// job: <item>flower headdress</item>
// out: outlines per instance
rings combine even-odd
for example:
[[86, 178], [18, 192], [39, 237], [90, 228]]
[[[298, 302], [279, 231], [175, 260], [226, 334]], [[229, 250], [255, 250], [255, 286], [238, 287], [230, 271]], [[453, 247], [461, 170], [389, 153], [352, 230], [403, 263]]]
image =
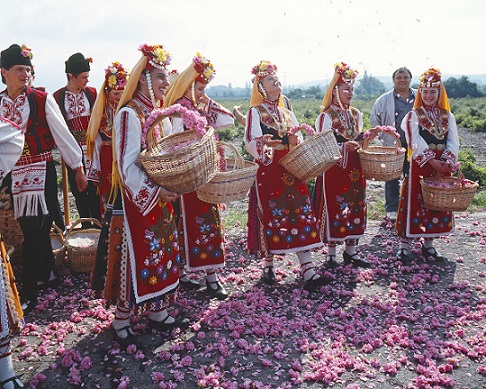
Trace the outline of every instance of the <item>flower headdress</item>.
[[180, 75], [172, 77], [169, 88], [166, 94], [166, 98], [164, 100], [164, 109], [173, 105], [184, 96], [186, 92], [190, 89], [192, 90], [192, 105], [197, 106], [194, 95], [194, 89], [195, 81], [205, 84], [209, 83], [215, 77], [215, 72], [213, 64], [207, 59], [199, 53], [196, 53], [191, 62], [191, 63]]
[[437, 107], [445, 110], [450, 111], [450, 105], [448, 99], [447, 93], [443, 83], [441, 79], [442, 77], [440, 70], [432, 67], [427, 70], [420, 76], [419, 81], [419, 88], [418, 88], [414, 104], [414, 109], [415, 109], [423, 105], [421, 94], [421, 88], [439, 88], [439, 98], [437, 103]]
[[441, 73], [439, 69], [437, 68], [430, 68], [424, 72], [419, 79], [421, 88], [422, 87], [440, 87], [441, 81]]
[[335, 71], [340, 75], [338, 81], [338, 83], [354, 84], [356, 78], [359, 73], [357, 70], [351, 67], [345, 63], [343, 62], [338, 62], [334, 64]]
[[105, 69], [105, 81], [106, 81], [105, 85], [110, 88], [116, 90], [123, 90], [127, 83], [129, 76], [128, 71], [124, 68], [122, 64], [118, 62], [112, 62], [112, 64]]
[[333, 95], [333, 91], [338, 84], [344, 83], [349, 85], [353, 85], [357, 76], [359, 73], [358, 71], [347, 64], [343, 62], [336, 62], [334, 65], [334, 74], [326, 90], [322, 103], [321, 108], [321, 112], [325, 111], [331, 106], [332, 102]]
[[[261, 81], [265, 76], [273, 75], [277, 73], [277, 66], [269, 61], [267, 60], [262, 60], [252, 68], [251, 72], [254, 76], [252, 92], [250, 102], [251, 107], [259, 105], [263, 103], [264, 92], [262, 89]], [[279, 100], [279, 106], [282, 107], [284, 106], [281, 94]]]
[[33, 55], [32, 50], [25, 45], [22, 45], [21, 48], [21, 54], [26, 58], [33, 59]]
[[197, 72], [199, 74], [196, 80], [202, 83], [207, 84], [215, 77], [215, 70], [213, 64], [209, 60], [204, 57], [198, 52], [193, 58], [194, 68]]
[[143, 44], [139, 46], [139, 51], [141, 51], [144, 56], [147, 57], [148, 61], [146, 65], [146, 69], [150, 69], [154, 68], [161, 69], [166, 68], [171, 62], [171, 53], [165, 49], [162, 45], [151, 45]]
[[252, 69], [251, 73], [256, 76], [260, 78], [262, 78], [268, 75], [275, 74], [277, 71], [277, 66], [266, 60], [262, 60], [259, 64], [254, 66]]

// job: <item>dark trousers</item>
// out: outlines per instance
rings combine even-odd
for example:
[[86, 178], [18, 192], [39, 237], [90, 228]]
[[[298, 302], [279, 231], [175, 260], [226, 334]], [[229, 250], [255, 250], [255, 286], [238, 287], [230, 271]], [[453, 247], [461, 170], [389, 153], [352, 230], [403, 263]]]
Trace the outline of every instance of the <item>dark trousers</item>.
[[36, 300], [37, 296], [37, 281], [48, 281], [51, 271], [54, 270], [54, 260], [50, 237], [50, 232], [53, 220], [51, 215], [59, 206], [57, 195], [57, 175], [54, 162], [47, 162], [46, 170], [45, 191], [45, 198], [49, 214], [24, 217], [19, 217], [19, 223], [24, 236], [24, 240], [22, 244], [22, 258], [23, 266], [22, 289], [21, 294], [23, 300]]
[[88, 185], [85, 191], [81, 192], [77, 189], [75, 178], [76, 172], [72, 169], [66, 165], [68, 174], [68, 180], [70, 187], [71, 192], [74, 196], [76, 205], [80, 218], [94, 218], [101, 222], [100, 201], [99, 196], [97, 192], [97, 188], [92, 181], [88, 181]]

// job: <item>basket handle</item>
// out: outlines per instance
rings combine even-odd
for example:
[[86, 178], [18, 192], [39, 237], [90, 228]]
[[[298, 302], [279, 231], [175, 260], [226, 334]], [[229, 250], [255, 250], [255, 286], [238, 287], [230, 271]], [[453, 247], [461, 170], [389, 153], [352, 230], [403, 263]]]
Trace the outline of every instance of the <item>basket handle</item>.
[[[374, 136], [364, 138], [363, 145], [362, 149], [367, 149], [369, 145], [369, 142], [373, 139], [381, 132], [386, 132], [382, 130], [380, 126], [377, 126], [372, 128], [368, 131], [370, 131], [374, 130], [375, 134]], [[401, 143], [396, 133], [387, 131], [386, 133], [394, 137], [397, 149], [401, 148]]]
[[235, 156], [235, 163], [233, 167], [233, 170], [239, 169], [243, 168], [244, 164], [244, 160], [243, 158], [234, 144], [222, 141], [217, 141], [217, 146], [225, 146], [232, 150]]
[[84, 222], [91, 222], [97, 225], [101, 228], [102, 227], [100, 222], [97, 219], [93, 218], [79, 218], [78, 220], [74, 222], [68, 230], [68, 232], [65, 239], [68, 240], [74, 230], [74, 227]]
[[65, 239], [65, 237], [63, 232], [54, 222], [52, 226], [52, 227], [55, 231], [61, 238], [61, 241], [64, 245]]
[[[160, 124], [165, 118], [170, 117], [178, 117], [175, 115], [159, 115], [154, 121], [149, 128], [146, 135], [146, 141], [147, 149], [151, 150], [156, 146], [157, 142], [157, 141], [154, 137], [153, 132], [156, 126]], [[160, 136], [161, 134], [161, 138], [165, 137], [165, 134], [163, 130], [163, 124], [161, 130]]]

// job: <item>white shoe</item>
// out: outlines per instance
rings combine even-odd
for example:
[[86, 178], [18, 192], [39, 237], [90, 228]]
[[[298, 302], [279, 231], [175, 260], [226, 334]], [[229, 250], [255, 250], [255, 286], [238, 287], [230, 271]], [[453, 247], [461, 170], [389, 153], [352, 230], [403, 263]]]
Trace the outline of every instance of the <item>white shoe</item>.
[[397, 212], [387, 212], [386, 215], [387, 218], [391, 220], [396, 220], [397, 216]]

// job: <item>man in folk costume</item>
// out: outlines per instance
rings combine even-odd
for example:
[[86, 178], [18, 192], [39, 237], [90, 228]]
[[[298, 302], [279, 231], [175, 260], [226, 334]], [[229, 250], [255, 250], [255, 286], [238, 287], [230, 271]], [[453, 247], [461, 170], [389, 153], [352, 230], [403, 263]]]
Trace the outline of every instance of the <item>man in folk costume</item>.
[[28, 47], [14, 44], [1, 52], [1, 65], [2, 79], [7, 86], [6, 90], [0, 93], [0, 117], [4, 117], [20, 127], [25, 136], [24, 151], [11, 172], [12, 180], [11, 190], [15, 216], [18, 220], [24, 236], [22, 247], [23, 273], [22, 297], [24, 312], [30, 311], [36, 305], [38, 284], [42, 286], [54, 285], [59, 280], [54, 273], [54, 261], [50, 237], [50, 231], [52, 224], [52, 214], [59, 205], [57, 195], [57, 175], [53, 159], [52, 149], [57, 146], [64, 161], [75, 173], [75, 185], [80, 192], [86, 189], [86, 179], [82, 163], [82, 153], [76, 141], [70, 132], [54, 99], [47, 93], [28, 86], [31, 79], [32, 53]]
[[[19, 297], [17, 291], [14, 276], [5, 245], [0, 234], [0, 250], [1, 254], [0, 263], [0, 387], [8, 389], [20, 388], [25, 387], [16, 375], [12, 361], [11, 353], [10, 336], [18, 331], [23, 323], [23, 314]], [[10, 172], [22, 153], [24, 142], [24, 135], [18, 126], [0, 117], [0, 186], [6, 175]]]
[[105, 77], [98, 96], [95, 102], [89, 123], [87, 137], [87, 151], [88, 157], [91, 161], [91, 165], [87, 175], [88, 181], [94, 182], [98, 189], [100, 198], [102, 214], [107, 203], [112, 181], [111, 179], [113, 159], [112, 154], [112, 134], [115, 112], [128, 80], [129, 74], [127, 70], [118, 62], [114, 62], [105, 69]]
[[[87, 173], [90, 169], [91, 162], [87, 155], [87, 130], [94, 103], [97, 96], [97, 92], [95, 88], [88, 86], [91, 58], [85, 58], [83, 54], [79, 53], [75, 53], [69, 57], [65, 64], [65, 70], [67, 78], [67, 85], [59, 89], [53, 94], [56, 101], [72, 134], [74, 136], [83, 152], [83, 162]], [[84, 191], [80, 193], [75, 184], [75, 173], [68, 165], [67, 170], [70, 189], [75, 199], [77, 210], [81, 218], [90, 218], [101, 219], [100, 204], [96, 186], [93, 181], [88, 181], [88, 188]], [[83, 223], [83, 226], [88, 227], [90, 223]]]
[[[166, 68], [170, 63], [170, 53], [161, 45], [144, 45], [139, 46], [142, 56], [134, 68], [122, 95], [114, 121], [113, 134], [113, 151], [112, 192], [115, 197], [114, 204], [108, 207], [104, 218], [97, 258], [93, 289], [99, 291], [104, 286], [104, 297], [108, 303], [116, 303], [115, 316], [111, 328], [115, 340], [125, 347], [136, 339], [135, 332], [130, 325], [130, 318], [133, 313], [149, 310], [148, 321], [149, 328], [158, 331], [166, 331], [175, 328], [187, 328], [189, 320], [176, 318], [168, 314], [168, 306], [175, 300], [178, 291], [180, 259], [177, 232], [171, 202], [177, 199], [178, 195], [155, 184], [139, 164], [140, 151], [146, 148], [147, 131], [144, 126], [147, 118], [163, 99], [168, 85], [168, 72]], [[108, 241], [108, 257], [103, 274], [103, 255], [99, 252]], [[171, 122], [166, 118], [163, 122], [163, 132], [171, 133]]]
[[[180, 246], [183, 250], [184, 264], [180, 271], [180, 280], [181, 286], [191, 289], [199, 289], [199, 283], [189, 278], [185, 273], [185, 267], [190, 271], [206, 270], [206, 288], [208, 295], [224, 300], [227, 296], [227, 292], [218, 279], [216, 270], [225, 266], [225, 253], [223, 229], [220, 218], [219, 205], [206, 203], [198, 198], [195, 191], [181, 196], [180, 201]], [[230, 111], [208, 97], [205, 93], [206, 86], [214, 77], [215, 71], [211, 62], [197, 53], [192, 62], [171, 84], [164, 103], [165, 108], [179, 103], [184, 107], [196, 112], [207, 119], [208, 125], [217, 130], [226, 128], [234, 124], [233, 116]], [[172, 118], [172, 134], [186, 129], [181, 118]]]
[[320, 222], [320, 229], [321, 237], [328, 247], [326, 259], [328, 266], [336, 266], [336, 245], [345, 242], [345, 249], [343, 253], [344, 263], [362, 267], [370, 267], [369, 262], [359, 256], [356, 250], [358, 239], [364, 235], [366, 224], [366, 182], [361, 167], [358, 152], [360, 146], [359, 141], [362, 137], [362, 114], [355, 108], [350, 106], [353, 95], [354, 82], [358, 72], [343, 62], [339, 62], [334, 65], [335, 71], [326, 91], [321, 108], [321, 113], [316, 120], [316, 132], [322, 132], [332, 129], [341, 151], [342, 157], [339, 163], [333, 166], [317, 178], [314, 196], [315, 206]]
[[403, 182], [396, 225], [397, 233], [401, 239], [397, 257], [400, 261], [405, 262], [411, 259], [411, 250], [410, 243], [412, 239], [424, 238], [422, 249], [422, 255], [427, 258], [431, 257], [438, 261], [444, 259], [433, 246], [433, 239], [441, 236], [451, 234], [454, 230], [454, 218], [452, 212], [437, 211], [428, 209], [424, 207], [420, 181], [421, 177], [429, 177], [437, 174], [448, 175], [457, 167], [459, 144], [458, 130], [454, 116], [451, 112], [446, 91], [442, 81], [439, 69], [430, 68], [421, 75], [413, 110], [406, 115], [401, 124], [402, 128], [406, 135], [409, 147], [408, 156], [410, 160], [409, 170]]
[[281, 96], [281, 84], [276, 73], [278, 67], [267, 61], [262, 61], [251, 70], [255, 76], [249, 110], [246, 122], [245, 144], [247, 149], [259, 166], [256, 178], [257, 200], [257, 220], [249, 220], [248, 227], [249, 240], [254, 236], [258, 243], [258, 254], [263, 257], [263, 282], [273, 286], [276, 282], [273, 259], [275, 254], [295, 253], [299, 260], [306, 290], [313, 290], [328, 283], [329, 279], [320, 276], [316, 273], [310, 249], [323, 246], [318, 233], [317, 219], [312, 207], [307, 185], [289, 173], [279, 164], [279, 160], [287, 154], [291, 148], [300, 142], [299, 135], [291, 134], [290, 130], [299, 126], [294, 113], [284, 108]]

